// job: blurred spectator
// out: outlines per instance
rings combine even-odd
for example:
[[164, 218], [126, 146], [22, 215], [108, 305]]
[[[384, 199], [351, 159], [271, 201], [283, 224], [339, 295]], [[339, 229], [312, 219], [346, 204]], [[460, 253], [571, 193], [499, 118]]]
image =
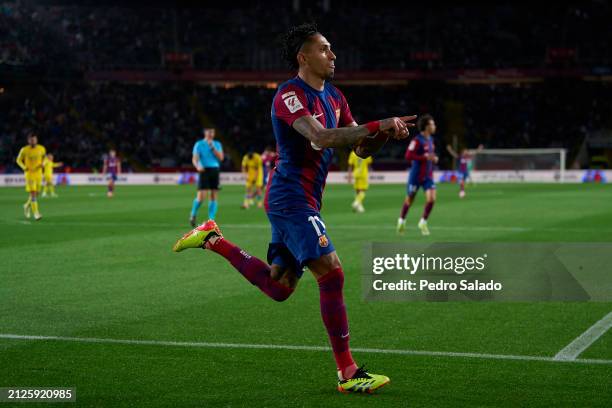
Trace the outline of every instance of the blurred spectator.
[[[101, 154], [114, 146], [135, 170], [145, 170], [151, 167], [176, 167], [190, 164], [191, 148], [205, 121], [215, 126], [224, 145], [243, 155], [249, 146], [261, 150], [274, 142], [270, 118], [271, 103], [275, 90], [257, 87], [226, 88], [188, 84], [134, 84], [73, 82], [46, 84], [31, 92], [34, 96], [12, 104], [9, 110], [0, 110], [0, 161], [10, 169], [27, 130], [34, 129], [39, 132], [41, 142], [61, 160], [74, 168], [98, 168], [101, 163]], [[438, 145], [450, 143], [452, 134], [458, 135], [461, 143], [471, 147], [483, 143], [487, 148], [562, 147], [575, 151], [588, 133], [612, 128], [612, 100], [606, 96], [612, 94], [612, 84], [575, 80], [557, 80], [519, 86], [507, 85], [452, 85], [441, 82], [422, 82], [404, 86], [340, 86], [349, 101], [354, 116], [359, 123], [396, 115], [433, 113], [439, 126]], [[377, 162], [402, 160], [406, 144], [390, 142], [382, 151]]]
[[529, 3], [499, 4], [476, 2], [464, 5], [448, 2], [385, 6], [378, 3], [341, 0], [331, 0], [329, 9], [317, 3], [298, 2], [299, 10], [288, 7], [286, 2], [279, 2], [279, 8], [264, 2], [241, 8], [220, 3], [213, 6], [184, 8], [160, 7], [97, 7], [78, 5], [47, 6], [23, 1], [3, 4], [0, 8], [0, 62], [30, 65], [42, 64], [92, 70], [116, 68], [157, 68], [161, 66], [163, 53], [170, 51], [192, 52], [195, 68], [209, 70], [264, 70], [285, 68], [278, 54], [277, 37], [295, 22], [316, 21], [338, 54], [337, 66], [350, 70], [523, 67], [589, 65], [603, 65], [612, 63], [612, 31], [608, 28], [612, 17], [612, 5], [607, 2], [592, 0], [574, 4], [545, 4]]

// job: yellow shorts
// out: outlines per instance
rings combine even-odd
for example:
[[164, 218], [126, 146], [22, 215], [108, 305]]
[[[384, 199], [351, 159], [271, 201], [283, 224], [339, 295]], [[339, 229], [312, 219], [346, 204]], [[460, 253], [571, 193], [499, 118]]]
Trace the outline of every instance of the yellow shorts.
[[53, 174], [44, 174], [44, 180], [47, 185], [52, 184], [53, 184]]
[[25, 173], [25, 190], [28, 192], [36, 192], [40, 191], [42, 183], [42, 173]]
[[368, 183], [368, 179], [364, 177], [354, 178], [354, 183], [353, 183], [355, 191], [356, 190], [367, 190], [369, 186]]
[[261, 173], [257, 174], [248, 174], [246, 180], [246, 187], [249, 188], [255, 187], [259, 188], [263, 187], [263, 175], [264, 174]]

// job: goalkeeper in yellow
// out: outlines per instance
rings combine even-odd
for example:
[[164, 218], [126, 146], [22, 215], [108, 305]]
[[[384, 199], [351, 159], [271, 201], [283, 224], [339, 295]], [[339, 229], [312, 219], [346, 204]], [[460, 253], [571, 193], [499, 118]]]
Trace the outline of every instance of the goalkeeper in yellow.
[[31, 133], [28, 136], [28, 144], [21, 149], [16, 160], [17, 164], [23, 169], [25, 176], [25, 189], [29, 194], [28, 199], [24, 205], [24, 213], [26, 218], [30, 218], [33, 212], [35, 220], [40, 220], [42, 217], [39, 211], [37, 197], [38, 193], [41, 189], [43, 174], [43, 164], [45, 160], [46, 150], [43, 146], [38, 144], [37, 134]]
[[246, 175], [245, 197], [242, 208], [247, 209], [256, 202], [258, 208], [262, 208], [263, 203], [262, 200], [263, 174], [263, 162], [261, 156], [252, 150], [250, 150], [247, 154], [243, 156], [242, 165], [242, 172]]
[[361, 213], [365, 211], [363, 204], [368, 186], [369, 170], [369, 166], [371, 166], [372, 160], [372, 156], [363, 159], [356, 155], [355, 151], [351, 151], [348, 161], [349, 170], [348, 175], [348, 179], [349, 183], [353, 182], [355, 193], [355, 198], [352, 204], [353, 211]]
[[54, 155], [50, 153], [46, 155], [46, 158], [43, 164], [43, 168], [44, 184], [42, 197], [46, 197], [48, 193], [53, 197], [57, 197], [57, 194], [55, 192], [55, 186], [53, 180], [53, 174], [54, 168], [57, 168], [63, 166], [63, 162], [54, 162]]

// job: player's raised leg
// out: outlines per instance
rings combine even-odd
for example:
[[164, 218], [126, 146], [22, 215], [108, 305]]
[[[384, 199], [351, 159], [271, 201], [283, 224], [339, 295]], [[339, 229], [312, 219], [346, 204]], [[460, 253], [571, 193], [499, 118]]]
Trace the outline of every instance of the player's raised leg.
[[288, 268], [283, 265], [273, 265], [273, 268], [263, 261], [249, 254], [222, 236], [220, 229], [214, 221], [210, 220], [184, 235], [173, 247], [174, 252], [179, 252], [191, 248], [205, 248], [217, 253], [227, 259], [232, 265], [239, 272], [252, 284], [258, 287], [264, 294], [277, 301], [284, 301], [292, 294], [297, 283], [297, 279], [292, 279], [290, 273], [286, 273]]

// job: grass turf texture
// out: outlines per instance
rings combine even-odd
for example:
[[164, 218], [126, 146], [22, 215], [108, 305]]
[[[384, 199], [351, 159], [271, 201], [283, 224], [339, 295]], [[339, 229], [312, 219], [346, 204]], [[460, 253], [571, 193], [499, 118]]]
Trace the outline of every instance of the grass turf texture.
[[[42, 222], [25, 222], [22, 212], [25, 191], [13, 188], [0, 189], [0, 333], [142, 340], [327, 346], [327, 338], [319, 315], [318, 290], [312, 276], [306, 272], [293, 297], [279, 305], [261, 294], [217, 255], [194, 249], [177, 255], [170, 250], [176, 238], [189, 229], [188, 215], [194, 191], [192, 186], [118, 187], [115, 199], [106, 199], [104, 187], [59, 187], [59, 199], [41, 199]], [[209, 348], [0, 339], [0, 387], [76, 386], [78, 406], [278, 406], [365, 406], [606, 406], [612, 398], [612, 365], [483, 359], [459, 357], [354, 353], [358, 363], [366, 362], [373, 372], [389, 375], [392, 383], [373, 396], [342, 395], [335, 390], [335, 368], [331, 352]], [[345, 268], [345, 292], [353, 347], [481, 353], [551, 357], [612, 309], [611, 303], [362, 303], [359, 271], [364, 241], [547, 241], [606, 242], [612, 239], [612, 185], [478, 185], [468, 189], [467, 199], [459, 200], [456, 185], [439, 185], [438, 201], [430, 219], [431, 237], [421, 238], [416, 227], [422, 211], [422, 194], [408, 215], [408, 233], [400, 239], [393, 231], [404, 194], [403, 185], [372, 186], [365, 201], [366, 214], [351, 213], [352, 192], [350, 186], [329, 185], [322, 215]], [[257, 257], [265, 258], [270, 231], [264, 211], [239, 209], [244, 189], [229, 185], [221, 191], [218, 221], [225, 235]], [[608, 332], [579, 357], [612, 360], [612, 333]]]

